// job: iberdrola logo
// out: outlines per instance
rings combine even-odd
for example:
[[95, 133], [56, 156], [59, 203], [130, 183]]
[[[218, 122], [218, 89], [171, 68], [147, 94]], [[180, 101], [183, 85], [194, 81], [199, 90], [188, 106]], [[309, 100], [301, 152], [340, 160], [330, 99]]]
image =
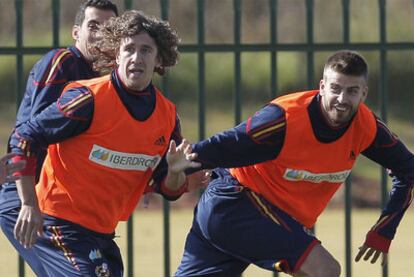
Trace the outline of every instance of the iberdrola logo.
[[109, 152], [99, 149], [92, 152], [92, 157], [93, 157], [100, 160], [105, 161], [107, 160], [109, 156]]
[[286, 177], [289, 179], [297, 180], [301, 180], [303, 177], [303, 173], [298, 170], [288, 170], [286, 173]]

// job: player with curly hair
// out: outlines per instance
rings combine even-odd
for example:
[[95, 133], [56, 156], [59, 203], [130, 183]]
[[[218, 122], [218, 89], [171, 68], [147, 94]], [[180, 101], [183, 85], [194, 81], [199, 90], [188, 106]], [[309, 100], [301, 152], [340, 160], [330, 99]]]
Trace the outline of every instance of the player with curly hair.
[[[116, 227], [119, 221], [127, 221], [150, 182], [152, 188], [171, 200], [177, 199], [186, 189], [188, 181], [182, 169], [198, 165], [190, 161], [195, 157], [189, 153], [189, 144], [181, 138], [180, 125], [175, 106], [151, 83], [154, 73], [177, 64], [179, 36], [168, 23], [138, 11], [129, 11], [118, 17], [112, 18], [99, 29], [97, 35], [101, 38], [88, 49], [97, 57], [96, 68], [100, 70], [111, 69], [109, 74], [99, 78], [69, 83], [64, 89], [60, 98], [29, 121], [18, 126], [10, 141], [11, 150], [27, 162], [26, 169], [21, 174], [21, 183], [18, 188], [22, 205], [14, 230], [15, 237], [24, 247], [33, 249], [38, 256], [41, 264], [49, 276], [123, 276], [123, 267], [120, 252], [114, 240]], [[35, 154], [46, 146], [48, 151], [36, 190], [34, 184]]]

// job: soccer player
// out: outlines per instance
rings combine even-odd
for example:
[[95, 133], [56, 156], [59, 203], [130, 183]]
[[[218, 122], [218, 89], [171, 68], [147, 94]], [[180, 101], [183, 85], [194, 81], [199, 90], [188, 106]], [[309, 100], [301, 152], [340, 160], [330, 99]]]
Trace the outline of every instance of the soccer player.
[[[114, 68], [110, 74], [96, 79], [73, 82], [65, 87], [59, 99], [29, 121], [19, 126], [10, 141], [12, 152], [20, 155], [20, 159], [26, 160], [28, 165], [21, 174], [22, 181], [18, 188], [22, 205], [14, 230], [15, 237], [24, 247], [31, 248], [38, 255], [40, 264], [50, 276], [122, 276], [123, 267], [119, 249], [113, 239], [117, 223], [128, 219], [150, 180], [154, 180], [153, 186], [168, 199], [176, 199], [185, 191], [187, 183], [183, 168], [197, 165], [188, 161], [194, 157], [185, 141], [181, 142], [180, 126], [175, 106], [151, 83], [154, 72], [163, 74], [166, 68], [175, 65], [178, 57], [178, 36], [168, 23], [135, 11], [129, 11], [119, 17], [110, 19], [99, 31], [100, 40], [91, 48], [97, 52], [96, 68]], [[41, 147], [48, 147], [48, 152], [35, 191], [34, 182], [35, 155]]]
[[384, 263], [397, 227], [412, 199], [414, 176], [414, 156], [403, 144], [369, 109], [364, 103], [368, 93], [368, 67], [362, 56], [357, 53], [345, 50], [337, 52], [328, 58], [318, 90], [295, 93], [276, 98], [246, 121], [231, 129], [213, 136], [191, 146], [203, 168], [221, 167], [213, 172], [212, 180], [200, 199], [195, 211], [193, 224], [186, 241], [183, 257], [175, 276], [239, 276], [250, 263], [271, 271], [282, 271], [295, 276], [339, 276], [341, 271], [339, 262], [321, 244], [310, 230], [335, 192], [349, 175], [357, 157], [361, 154], [390, 170], [394, 182], [389, 201], [376, 224], [369, 230], [366, 239], [357, 256], [356, 261], [363, 257], [374, 264], [382, 253]]
[[15, 156], [14, 154], [10, 153], [0, 158], [0, 183], [6, 182], [10, 182], [14, 181], [19, 177], [17, 176], [13, 176], [14, 172], [22, 170], [25, 166], [25, 162], [21, 161], [17, 163], [8, 163], [8, 160]]
[[[75, 42], [75, 44], [65, 49], [55, 49], [50, 51], [35, 64], [30, 73], [27, 83], [26, 90], [18, 111], [16, 124], [12, 134], [17, 135], [16, 130], [20, 126], [34, 118], [46, 108], [58, 99], [65, 84], [71, 81], [83, 79], [90, 79], [99, 76], [98, 72], [94, 71], [91, 66], [94, 59], [89, 50], [90, 44], [97, 40], [96, 33], [98, 27], [110, 18], [118, 15], [118, 11], [116, 5], [109, 0], [89, 0], [83, 2], [78, 9], [72, 31], [72, 36]], [[21, 205], [15, 184], [12, 179], [7, 179], [0, 192], [0, 222], [2, 230], [13, 245], [18, 248], [21, 255], [27, 260], [37, 259], [37, 255], [33, 255], [33, 251], [25, 250], [15, 239], [13, 233], [13, 229]], [[35, 179], [38, 180], [41, 168], [47, 151], [43, 148], [38, 148], [36, 155], [36, 170]], [[44, 270], [40, 267], [36, 269], [30, 261], [29, 264], [37, 276], [45, 276]]]
[[[190, 161], [195, 155], [189, 153], [189, 144], [181, 138], [180, 125], [175, 106], [151, 83], [154, 72], [163, 74], [166, 68], [177, 64], [179, 37], [168, 23], [135, 11], [129, 11], [118, 17], [112, 18], [99, 29], [99, 39], [91, 48], [98, 58], [95, 64], [98, 69], [114, 68], [110, 74], [99, 78], [73, 82], [65, 86], [59, 99], [33, 118], [17, 127], [10, 141], [11, 151], [27, 162], [26, 170], [19, 172], [22, 181], [17, 185], [22, 205], [13, 231], [17, 241], [26, 248], [30, 248], [39, 258], [28, 262], [42, 267], [49, 276], [123, 276], [123, 267], [120, 252], [114, 240], [114, 233], [117, 223], [128, 219], [151, 179], [155, 190], [172, 200], [177, 198], [186, 190], [187, 180], [182, 169], [198, 165]], [[34, 158], [39, 149], [48, 147], [48, 152], [35, 190], [34, 179], [36, 162]]]

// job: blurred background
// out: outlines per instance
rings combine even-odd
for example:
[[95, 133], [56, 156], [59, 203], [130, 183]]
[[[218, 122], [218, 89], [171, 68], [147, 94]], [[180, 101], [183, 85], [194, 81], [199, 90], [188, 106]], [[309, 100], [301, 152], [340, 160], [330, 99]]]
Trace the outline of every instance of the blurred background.
[[[121, 13], [127, 8], [139, 9], [149, 14], [168, 19], [182, 39], [180, 63], [169, 71], [166, 79], [157, 78], [155, 82], [177, 105], [182, 122], [184, 136], [193, 141], [202, 139], [244, 120], [277, 95], [317, 88], [325, 60], [333, 51], [347, 48], [357, 50], [365, 56], [370, 67], [368, 104], [413, 151], [414, 147], [414, 99], [412, 95], [414, 66], [414, 0], [408, 0], [169, 0], [115, 0]], [[72, 44], [71, 29], [80, 0], [0, 0], [0, 155], [5, 153], [8, 136], [14, 125], [16, 109], [24, 90], [26, 77], [34, 63], [49, 49], [56, 46], [64, 47]], [[391, 260], [389, 268], [384, 271], [378, 265], [350, 264], [349, 255], [354, 256], [367, 231], [379, 215], [384, 188], [390, 188], [390, 182], [381, 178], [381, 168], [361, 156], [354, 171], [349, 191], [340, 189], [316, 226], [316, 235], [343, 265], [343, 276], [410, 276], [409, 267], [414, 255], [414, 243], [409, 233], [414, 229], [414, 216], [411, 207], [402, 222], [391, 248]], [[156, 196], [152, 196], [149, 208], [139, 206], [132, 225], [134, 240], [133, 268], [127, 268], [128, 226], [122, 222], [119, 227], [119, 239], [128, 276], [171, 276], [180, 260], [186, 234], [190, 228], [193, 208], [198, 198], [199, 191], [186, 195], [170, 206]], [[1, 234], [0, 276], [18, 276], [17, 255]], [[251, 266], [244, 276], [275, 276]], [[16, 3], [22, 5], [21, 34], [16, 16]], [[352, 216], [345, 219], [345, 205], [352, 205]], [[348, 246], [345, 242], [345, 233], [349, 234]], [[58, 15], [54, 14], [53, 6], [57, 7]], [[30, 269], [26, 268], [26, 275], [31, 276]], [[352, 250], [344, 251], [350, 245]], [[345, 229], [346, 221], [350, 229]]]

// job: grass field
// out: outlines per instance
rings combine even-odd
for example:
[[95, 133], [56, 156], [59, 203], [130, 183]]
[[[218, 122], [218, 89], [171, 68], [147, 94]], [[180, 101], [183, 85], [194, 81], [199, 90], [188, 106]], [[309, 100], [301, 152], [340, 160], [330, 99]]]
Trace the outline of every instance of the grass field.
[[[162, 237], [163, 233], [162, 222], [162, 211], [155, 209], [140, 209], [135, 213], [134, 228], [134, 263], [134, 276], [141, 277], [154, 277], [163, 276], [163, 246]], [[407, 277], [412, 276], [411, 270], [414, 254], [414, 241], [412, 237], [414, 226], [414, 210], [410, 207], [400, 226], [396, 238], [391, 246], [389, 277]], [[330, 250], [341, 263], [344, 271], [344, 216], [342, 210], [327, 210], [321, 217], [316, 227], [316, 234], [326, 248]], [[174, 209], [171, 214], [171, 270], [175, 270], [180, 260], [185, 238], [190, 226], [192, 218], [192, 209]], [[364, 238], [366, 232], [377, 218], [379, 212], [371, 210], [354, 210], [352, 217], [352, 241], [353, 257], [355, 256], [357, 249]], [[3, 234], [0, 234], [0, 276], [17, 276], [17, 255], [13, 248], [9, 245]], [[381, 276], [381, 267], [377, 264], [373, 265], [366, 263], [353, 263], [353, 276], [373, 277]], [[126, 264], [126, 224], [122, 223], [118, 226], [117, 233], [121, 236], [117, 240], [122, 252]], [[272, 273], [260, 269], [251, 265], [243, 276], [248, 277], [271, 277]], [[26, 276], [34, 276], [30, 269], [26, 267]], [[279, 276], [288, 276], [282, 274]]]

